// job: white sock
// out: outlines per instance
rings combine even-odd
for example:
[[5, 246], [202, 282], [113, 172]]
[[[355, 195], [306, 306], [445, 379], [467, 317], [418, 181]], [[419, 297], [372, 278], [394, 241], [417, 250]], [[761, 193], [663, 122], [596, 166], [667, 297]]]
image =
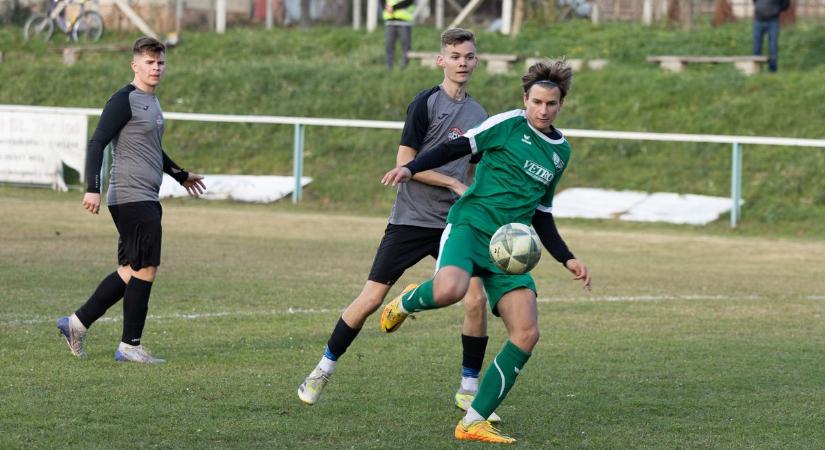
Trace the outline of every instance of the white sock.
[[317, 367], [324, 371], [326, 373], [330, 375], [334, 373], [337, 361], [333, 361], [325, 356], [323, 356], [319, 362]]
[[476, 411], [471, 407], [467, 411], [463, 419], [464, 424], [467, 425], [474, 422], [487, 419], [483, 417]]
[[461, 390], [465, 392], [478, 392], [479, 380], [477, 377], [468, 377], [462, 376], [461, 381]]
[[87, 329], [82, 323], [76, 315], [77, 314], [72, 314], [69, 319], [70, 323], [70, 327], [74, 328], [75, 329], [79, 329], [80, 331], [86, 333]]
[[403, 305], [403, 301], [402, 301], [400, 302], [399, 303], [399, 307], [400, 311], [404, 313], [405, 314], [409, 315], [411, 313], [405, 309]]

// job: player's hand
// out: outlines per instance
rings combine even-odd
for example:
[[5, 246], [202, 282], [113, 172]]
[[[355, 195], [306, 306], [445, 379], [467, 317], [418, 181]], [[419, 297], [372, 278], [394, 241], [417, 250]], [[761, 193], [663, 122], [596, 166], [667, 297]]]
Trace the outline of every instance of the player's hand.
[[410, 170], [405, 167], [401, 166], [393, 169], [386, 173], [383, 177], [381, 181], [386, 186], [395, 186], [400, 183], [408, 182], [412, 176]]
[[100, 206], [100, 193], [94, 193], [88, 192], [84, 194], [82, 202], [84, 208], [88, 211], [93, 214], [98, 214]]
[[468, 186], [463, 183], [457, 181], [454, 185], [449, 188], [459, 196], [463, 196], [466, 191], [467, 191], [468, 187]]
[[186, 190], [189, 195], [196, 198], [205, 192], [206, 188], [203, 182], [203, 176], [198, 174], [192, 173], [190, 172], [186, 181], [184, 181], [183, 186]]
[[591, 278], [588, 269], [584, 263], [576, 259], [570, 259], [565, 263], [565, 267], [573, 274], [575, 280], [582, 280], [583, 284], [583, 288], [590, 291], [592, 287], [591, 282]]

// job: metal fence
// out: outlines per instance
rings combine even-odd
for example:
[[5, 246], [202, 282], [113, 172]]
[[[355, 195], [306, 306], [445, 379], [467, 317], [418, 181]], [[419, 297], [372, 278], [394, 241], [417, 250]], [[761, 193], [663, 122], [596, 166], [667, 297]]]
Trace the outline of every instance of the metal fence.
[[[817, 148], [825, 148], [825, 139], [809, 139], [774, 137], [661, 133], [612, 131], [575, 129], [563, 129], [564, 136], [597, 139], [728, 144], [731, 149], [731, 203], [730, 226], [736, 228], [741, 215], [743, 145], [810, 147]], [[294, 126], [293, 153], [293, 174], [295, 182], [292, 198], [292, 203], [298, 203], [302, 196], [301, 178], [303, 174], [304, 142], [306, 127], [316, 126], [329, 127], [347, 127], [381, 129], [403, 129], [403, 122], [394, 121], [361, 120], [272, 116], [207, 114], [164, 112], [164, 118], [172, 120], [230, 123], [287, 125]], [[91, 108], [75, 108], [9, 105], [0, 105], [0, 111], [11, 112], [32, 112], [99, 116], [103, 110]]]

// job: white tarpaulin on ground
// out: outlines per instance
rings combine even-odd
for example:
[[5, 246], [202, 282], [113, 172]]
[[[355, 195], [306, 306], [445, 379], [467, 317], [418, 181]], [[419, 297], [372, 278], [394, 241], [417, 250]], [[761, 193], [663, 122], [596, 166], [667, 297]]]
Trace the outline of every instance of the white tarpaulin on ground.
[[[295, 187], [295, 178], [290, 176], [262, 176], [240, 175], [204, 175], [204, 183], [206, 187], [206, 194], [201, 198], [210, 199], [227, 199], [246, 202], [258, 202], [263, 203], [274, 202], [292, 193]], [[159, 193], [161, 198], [172, 197], [188, 197], [187, 192], [179, 183], [165, 173]], [[301, 182], [302, 187], [307, 185], [313, 180], [309, 177], [302, 177]]]
[[85, 158], [87, 135], [87, 117], [82, 115], [14, 112], [0, 112], [0, 182], [49, 185], [56, 189], [67, 190], [63, 177], [63, 163], [79, 172], [80, 178], [84, 180]]
[[687, 194], [663, 193], [652, 194], [636, 191], [618, 191], [589, 188], [571, 188], [558, 193], [553, 200], [553, 213], [555, 217], [612, 219], [651, 222], [655, 221], [682, 224], [703, 225], [718, 219], [720, 215], [729, 211], [731, 207], [731, 198]]

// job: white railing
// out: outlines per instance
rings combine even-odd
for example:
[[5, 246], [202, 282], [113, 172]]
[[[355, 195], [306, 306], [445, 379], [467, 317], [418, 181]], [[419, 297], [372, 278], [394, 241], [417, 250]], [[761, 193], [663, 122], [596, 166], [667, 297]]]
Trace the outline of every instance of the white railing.
[[[694, 142], [728, 144], [732, 144], [731, 185], [731, 227], [736, 227], [741, 215], [741, 197], [743, 145], [795, 146], [825, 148], [825, 139], [808, 139], [773, 137], [689, 134], [632, 132], [594, 130], [564, 129], [563, 133], [568, 137], [575, 137], [601, 139], [640, 140], [674, 142]], [[393, 121], [358, 120], [323, 118], [288, 117], [280, 116], [234, 115], [164, 112], [165, 119], [208, 122], [277, 124], [294, 126], [293, 157], [293, 173], [295, 180], [295, 186], [292, 196], [293, 203], [300, 202], [302, 195], [301, 179], [303, 171], [304, 137], [306, 126], [343, 127], [386, 129], [403, 129], [403, 122]], [[67, 114], [80, 114], [88, 116], [100, 116], [102, 109], [7, 105], [0, 105], [0, 111], [13, 112], [33, 112]]]

